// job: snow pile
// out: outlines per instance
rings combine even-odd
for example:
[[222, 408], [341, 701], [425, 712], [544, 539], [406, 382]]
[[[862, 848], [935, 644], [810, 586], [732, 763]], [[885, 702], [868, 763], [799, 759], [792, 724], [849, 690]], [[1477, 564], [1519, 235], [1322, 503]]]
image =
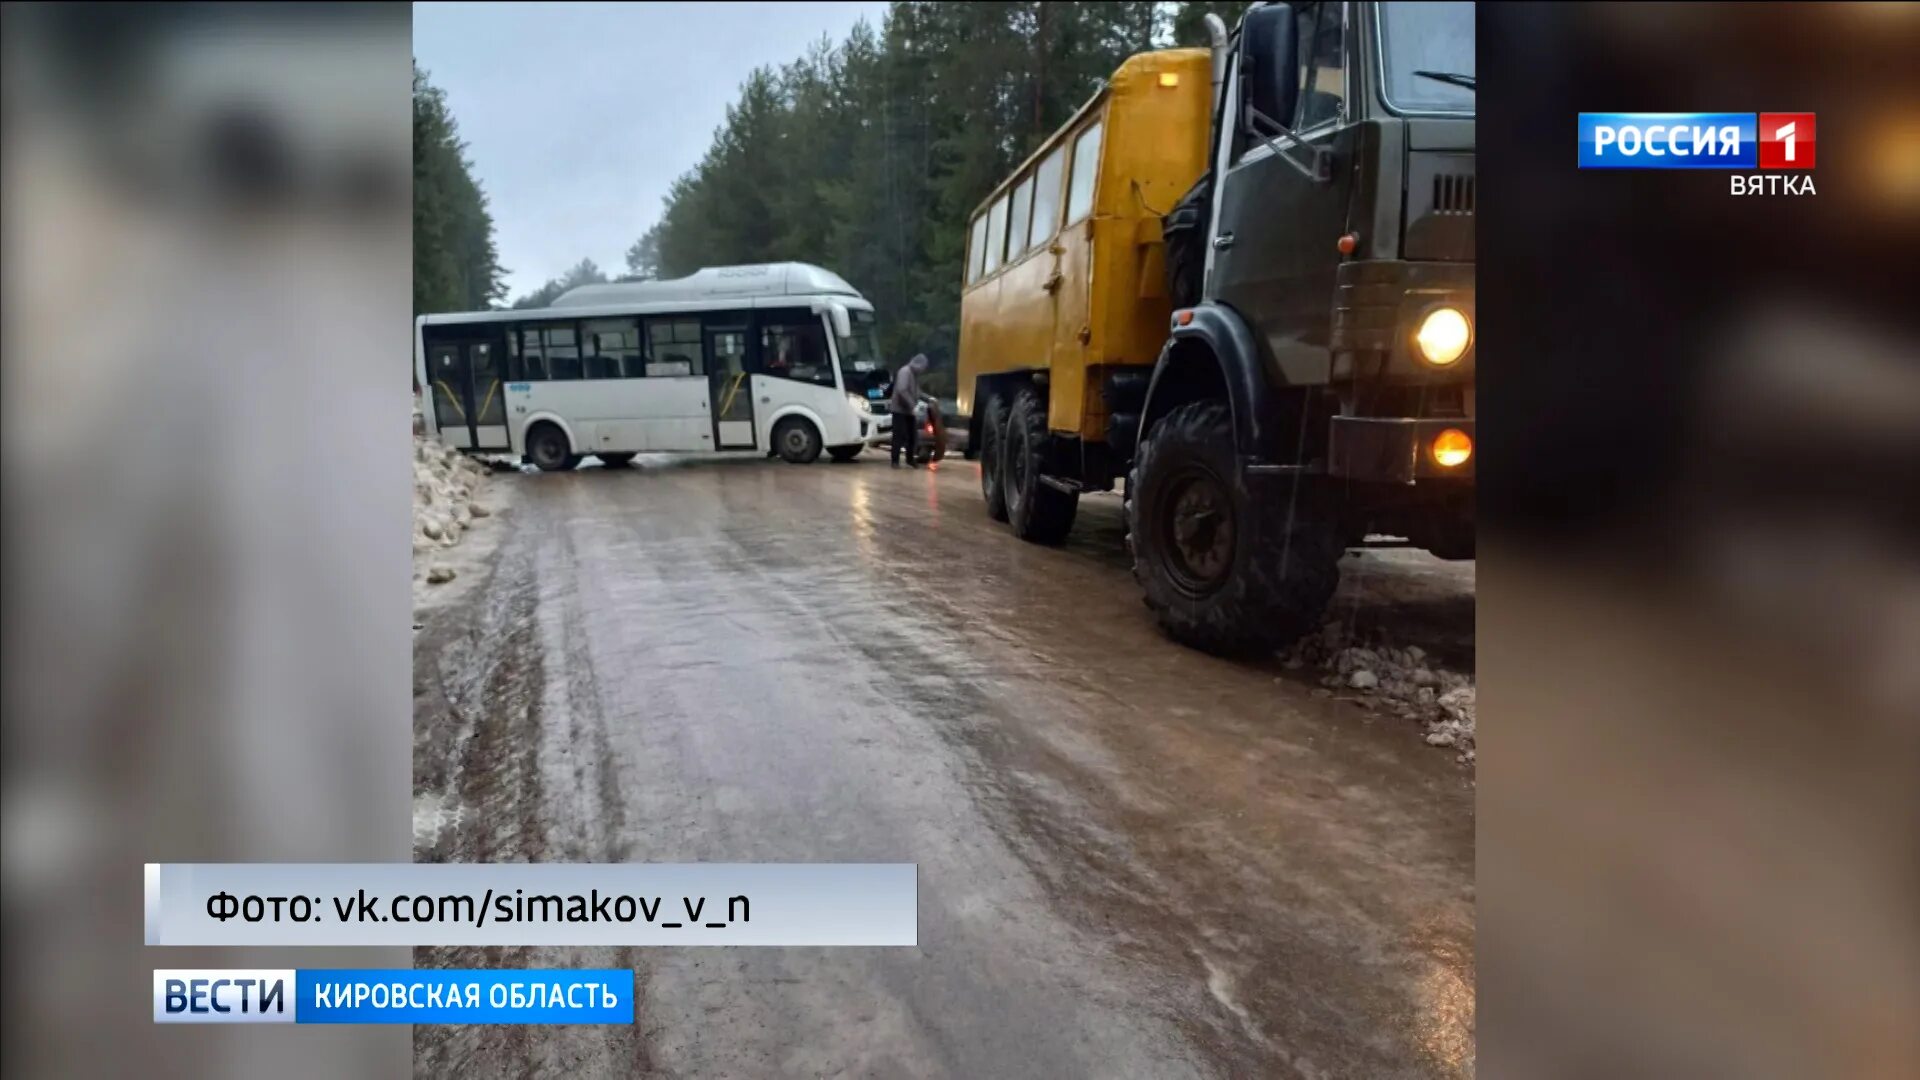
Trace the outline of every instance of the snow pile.
[[1320, 680], [1323, 687], [1356, 691], [1369, 704], [1423, 724], [1429, 745], [1456, 748], [1462, 764], [1475, 761], [1475, 689], [1471, 677], [1430, 665], [1425, 651], [1416, 646], [1398, 648], [1382, 644], [1367, 646], [1354, 645], [1349, 627], [1330, 622], [1318, 633], [1302, 640], [1287, 654], [1286, 667], [1298, 669], [1309, 665], [1325, 673]]
[[[485, 467], [464, 454], [447, 448], [436, 441], [415, 436], [414, 444], [413, 550], [418, 553], [451, 547], [458, 543], [463, 532], [472, 527], [475, 519], [489, 516], [488, 507], [474, 501], [489, 473]], [[442, 570], [437, 567], [428, 573], [430, 582]], [[440, 580], [451, 580], [450, 571]]]

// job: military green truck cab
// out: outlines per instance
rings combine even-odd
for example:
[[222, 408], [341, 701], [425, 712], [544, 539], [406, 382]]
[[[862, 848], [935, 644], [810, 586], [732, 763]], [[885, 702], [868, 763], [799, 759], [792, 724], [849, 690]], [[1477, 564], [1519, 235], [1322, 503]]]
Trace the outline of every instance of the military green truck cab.
[[1216, 21], [1216, 97], [1209, 171], [1164, 223], [1173, 325], [1141, 400], [1115, 402], [1115, 412], [1140, 412], [1128, 486], [1129, 532], [1137, 574], [1161, 623], [1173, 637], [1212, 651], [1241, 652], [1281, 645], [1315, 627], [1333, 593], [1344, 551], [1371, 532], [1399, 536], [1446, 559], [1474, 554], [1474, 8], [1472, 3], [1323, 3], [1256, 6], [1230, 38]]

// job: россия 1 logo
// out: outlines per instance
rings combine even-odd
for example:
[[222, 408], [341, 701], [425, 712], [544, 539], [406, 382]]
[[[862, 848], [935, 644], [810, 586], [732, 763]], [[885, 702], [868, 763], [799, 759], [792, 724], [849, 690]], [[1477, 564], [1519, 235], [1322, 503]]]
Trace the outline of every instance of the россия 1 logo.
[[1582, 169], [1685, 169], [1778, 170], [1787, 174], [1752, 175], [1736, 172], [1730, 177], [1732, 194], [1815, 194], [1811, 171], [1815, 165], [1816, 138], [1815, 113], [1584, 113], [1578, 115], [1578, 167]]

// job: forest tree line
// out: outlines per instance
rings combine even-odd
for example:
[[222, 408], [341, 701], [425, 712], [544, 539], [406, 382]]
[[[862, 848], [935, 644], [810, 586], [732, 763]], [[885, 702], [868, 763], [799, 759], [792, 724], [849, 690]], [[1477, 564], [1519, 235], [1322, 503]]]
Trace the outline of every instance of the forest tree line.
[[[1214, 11], [1232, 23], [1247, 4], [1208, 2], [934, 2], [894, 2], [875, 28], [863, 20], [839, 43], [823, 38], [787, 65], [756, 69], [746, 78], [703, 158], [671, 185], [657, 222], [628, 248], [622, 281], [679, 276], [707, 266], [794, 260], [823, 264], [852, 282], [876, 306], [888, 357], [926, 351], [940, 367], [950, 366], [957, 344], [958, 303], [967, 216], [987, 193], [1078, 108], [1130, 54], [1154, 48], [1204, 44], [1203, 15]], [[453, 243], [422, 254], [420, 82], [416, 79], [416, 303], [455, 295], [469, 308], [491, 306], [502, 290], [490, 239], [480, 247], [465, 230], [476, 218], [463, 184], [452, 185], [460, 210], [431, 217]], [[512, 304], [537, 308], [577, 284], [611, 279], [589, 259]], [[478, 260], [423, 293], [419, 273], [438, 273], [442, 250]], [[478, 197], [477, 217], [486, 215], [484, 195]]]

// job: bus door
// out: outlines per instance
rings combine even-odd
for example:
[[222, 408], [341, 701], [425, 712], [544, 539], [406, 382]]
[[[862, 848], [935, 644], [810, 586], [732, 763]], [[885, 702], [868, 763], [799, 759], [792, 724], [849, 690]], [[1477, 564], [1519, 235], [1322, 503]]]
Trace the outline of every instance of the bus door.
[[432, 399], [436, 424], [445, 445], [465, 449], [504, 452], [510, 450], [499, 349], [493, 341], [438, 341], [428, 346], [428, 369], [432, 382]]
[[755, 445], [751, 380], [747, 364], [748, 328], [744, 325], [734, 326], [709, 326], [704, 331], [716, 449], [752, 449]]

